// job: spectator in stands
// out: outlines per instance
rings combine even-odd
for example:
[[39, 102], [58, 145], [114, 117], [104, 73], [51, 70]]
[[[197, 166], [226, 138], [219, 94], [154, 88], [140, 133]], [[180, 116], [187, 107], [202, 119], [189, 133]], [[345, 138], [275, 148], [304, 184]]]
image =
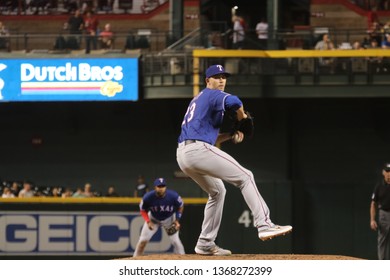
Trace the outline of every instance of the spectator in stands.
[[68, 197], [72, 197], [72, 189], [70, 187], [66, 187], [68, 188], [65, 188], [65, 190], [62, 194], [61, 197], [64, 198]]
[[143, 175], [139, 175], [137, 179], [136, 187], [135, 188], [134, 193], [134, 197], [143, 197], [149, 190], [148, 184], [145, 181], [145, 179]]
[[368, 37], [364, 37], [362, 43], [361, 42], [362, 47], [366, 49], [370, 48], [371, 42], [371, 41]]
[[67, 26], [67, 30], [68, 28], [70, 34], [82, 34], [82, 33], [84, 26], [84, 20], [81, 14], [79, 9], [75, 9], [77, 10], [72, 11], [72, 15], [68, 18]]
[[364, 49], [364, 48], [360, 42], [359, 41], [355, 41], [352, 45], [352, 49], [355, 50], [359, 50]]
[[0, 21], [0, 35], [5, 36], [5, 35], [9, 35], [9, 32], [5, 25], [4, 26], [3, 22]]
[[69, 17], [68, 21], [65, 25], [65, 29], [68, 29], [70, 34], [75, 36], [78, 46], [77, 48], [81, 45], [82, 35], [84, 28], [84, 20], [81, 14], [79, 9], [76, 9], [73, 14]]
[[99, 39], [101, 46], [101, 48], [106, 49], [112, 49], [113, 47], [114, 38], [114, 34], [111, 30], [111, 27], [110, 23], [108, 23], [104, 26], [104, 30], [103, 31], [99, 33]]
[[378, 49], [379, 47], [377, 40], [373, 39], [368, 43], [370, 44], [366, 47], [369, 49]]
[[[318, 41], [315, 46], [315, 50], [333, 50], [335, 49], [334, 45], [329, 36], [330, 35], [326, 33], [322, 35], [322, 40]], [[330, 71], [333, 72], [334, 68], [334, 59], [332, 58], [326, 57], [328, 58], [320, 58], [319, 60], [319, 64], [322, 66], [330, 66]]]
[[84, 193], [82, 188], [81, 187], [77, 187], [76, 192], [75, 191], [72, 195], [72, 197], [79, 198], [84, 198], [86, 197]]
[[384, 38], [381, 44], [381, 47], [384, 49], [389, 49], [390, 47], [390, 34], [385, 34]]
[[235, 15], [233, 17], [232, 15], [233, 29], [233, 46], [232, 44], [233, 49], [242, 49], [244, 48], [245, 34], [245, 23], [242, 17]]
[[84, 187], [84, 193], [85, 197], [94, 197], [95, 195], [92, 191], [92, 187], [91, 183], [86, 183]]
[[326, 33], [322, 35], [322, 40], [318, 41], [316, 45], [315, 46], [315, 50], [330, 50], [334, 49], [334, 45], [331, 40], [329, 36], [330, 35]]
[[20, 198], [24, 198], [33, 197], [34, 195], [34, 193], [32, 189], [32, 183], [28, 181], [24, 181], [23, 184], [23, 189], [19, 192], [18, 197]]
[[390, 33], [390, 21], [387, 21], [383, 26], [383, 30], [384, 34]]
[[6, 187], [5, 187], [3, 191], [2, 198], [13, 198], [16, 196], [11, 192], [10, 188]]
[[[365, 58], [359, 57], [352, 57], [348, 59], [351, 61], [352, 71], [355, 72], [366, 72], [367, 70], [367, 61]], [[359, 41], [356, 41], [352, 43], [351, 49], [354, 50], [363, 50], [365, 49]], [[342, 59], [342, 69], [345, 70], [347, 69], [346, 60], [344, 59]]]
[[0, 20], [0, 49], [5, 49], [9, 50], [9, 35], [10, 35], [8, 30], [4, 24]]
[[374, 21], [368, 31], [369, 37], [370, 35], [370, 39], [374, 39], [377, 40], [379, 46], [381, 44], [382, 40], [383, 28], [383, 24], [378, 21]]
[[10, 189], [12, 193], [13, 193], [15, 197], [18, 197], [20, 191], [19, 184], [19, 183], [15, 181], [16, 182], [13, 182]]
[[89, 54], [91, 49], [91, 45], [92, 43], [92, 47], [95, 51], [97, 48], [98, 24], [99, 24], [97, 17], [94, 16], [91, 11], [87, 11], [86, 16], [84, 20], [85, 33], [86, 37], [86, 54]]
[[61, 197], [60, 190], [60, 188], [58, 187], [53, 187], [51, 190], [51, 194], [49, 194], [53, 197]]
[[50, 193], [46, 192], [45, 193], [44, 187], [35, 186], [33, 190], [34, 196], [37, 197], [44, 197], [48, 195]]
[[255, 28], [259, 41], [260, 49], [265, 50], [267, 49], [268, 31], [268, 24], [263, 17], [258, 24], [257, 22], [256, 28], [256, 30]]
[[114, 186], [109, 186], [106, 194], [104, 195], [107, 197], [119, 197], [118, 193], [116, 191]]

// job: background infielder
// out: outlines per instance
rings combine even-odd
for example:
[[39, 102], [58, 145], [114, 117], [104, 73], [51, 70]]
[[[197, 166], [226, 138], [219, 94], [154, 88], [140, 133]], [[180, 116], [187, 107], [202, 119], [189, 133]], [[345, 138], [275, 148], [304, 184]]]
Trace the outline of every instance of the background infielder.
[[[253, 120], [244, 109], [241, 100], [236, 96], [224, 92], [227, 77], [231, 75], [220, 65], [212, 65], [206, 71], [206, 87], [190, 102], [182, 124], [181, 133], [178, 139], [177, 160], [182, 171], [192, 178], [209, 196], [204, 213], [204, 218], [200, 235], [195, 248], [196, 254], [209, 255], [230, 255], [231, 251], [218, 247], [215, 243], [221, 221], [226, 190], [223, 181], [230, 183], [240, 189], [245, 200], [253, 215], [255, 225], [258, 231], [258, 237], [263, 241], [292, 231], [292, 226], [278, 226], [271, 221], [269, 209], [259, 192], [251, 171], [241, 166], [235, 159], [225, 152], [214, 146], [214, 145], [231, 139], [234, 143], [240, 143], [244, 137], [243, 133], [250, 137], [253, 132]], [[233, 134], [227, 133], [218, 133], [223, 121], [224, 111], [236, 111], [238, 128]]]
[[149, 241], [157, 231], [160, 226], [166, 231], [174, 248], [174, 253], [179, 254], [185, 254], [184, 247], [179, 237], [179, 233], [180, 225], [179, 221], [182, 215], [184, 207], [182, 199], [178, 193], [172, 190], [168, 190], [166, 186], [166, 182], [164, 178], [157, 178], [154, 182], [155, 189], [145, 194], [142, 199], [140, 205], [140, 212], [145, 221], [133, 257], [139, 256], [143, 254], [145, 247]]

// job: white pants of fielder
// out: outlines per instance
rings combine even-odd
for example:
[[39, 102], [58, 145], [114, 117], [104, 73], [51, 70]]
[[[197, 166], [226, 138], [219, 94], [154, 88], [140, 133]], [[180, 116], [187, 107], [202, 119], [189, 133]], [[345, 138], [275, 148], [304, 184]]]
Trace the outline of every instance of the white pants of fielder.
[[177, 160], [179, 165], [183, 172], [192, 178], [209, 196], [204, 212], [204, 218], [201, 233], [198, 240], [197, 245], [202, 246], [213, 246], [220, 227], [223, 212], [223, 208], [226, 191], [223, 181], [225, 181], [240, 189], [246, 203], [250, 209], [253, 215], [255, 227], [259, 230], [271, 227], [275, 224], [271, 222], [269, 209], [259, 192], [254, 179], [253, 173], [249, 170], [243, 167], [231, 156], [217, 147], [197, 140], [195, 143], [184, 145], [184, 143], [179, 144], [177, 151]]
[[[172, 216], [162, 221], [159, 221], [149, 214], [149, 218], [155, 223], [154, 228], [150, 230], [146, 222], [144, 224], [142, 228], [141, 232], [133, 257], [143, 255], [145, 247], [150, 240], [160, 227], [163, 229], [170, 227], [175, 220], [175, 215]], [[169, 236], [172, 245], [173, 245], [175, 254], [185, 254], [184, 247], [179, 237], [179, 231]]]

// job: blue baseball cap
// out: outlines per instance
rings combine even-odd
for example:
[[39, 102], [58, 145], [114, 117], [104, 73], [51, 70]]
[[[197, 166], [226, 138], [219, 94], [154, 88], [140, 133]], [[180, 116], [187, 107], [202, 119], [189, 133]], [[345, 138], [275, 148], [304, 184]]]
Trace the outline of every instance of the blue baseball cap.
[[231, 74], [225, 71], [224, 67], [221, 65], [211, 65], [206, 71], [206, 78], [209, 78], [215, 75], [222, 74], [223, 74], [227, 77], [229, 77]]
[[155, 178], [154, 185], [155, 186], [166, 186], [166, 183], [164, 178], [157, 178], [156, 180]]

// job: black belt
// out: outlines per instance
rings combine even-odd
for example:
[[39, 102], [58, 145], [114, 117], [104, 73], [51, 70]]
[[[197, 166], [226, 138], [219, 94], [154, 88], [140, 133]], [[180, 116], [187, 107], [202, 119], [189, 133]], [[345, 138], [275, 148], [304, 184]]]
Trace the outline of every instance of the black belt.
[[184, 143], [184, 145], [188, 145], [196, 142], [196, 140], [185, 140]]
[[183, 142], [179, 143], [178, 148], [180, 145], [184, 145], [185, 146], [193, 143], [197, 143], [195, 142], [200, 140], [184, 140]]
[[179, 143], [178, 146], [178, 147], [182, 145], [186, 146], [187, 145], [198, 142], [202, 142], [206, 144], [208, 143], [200, 140], [195, 140], [189, 139], [191, 140], [185, 140]]

